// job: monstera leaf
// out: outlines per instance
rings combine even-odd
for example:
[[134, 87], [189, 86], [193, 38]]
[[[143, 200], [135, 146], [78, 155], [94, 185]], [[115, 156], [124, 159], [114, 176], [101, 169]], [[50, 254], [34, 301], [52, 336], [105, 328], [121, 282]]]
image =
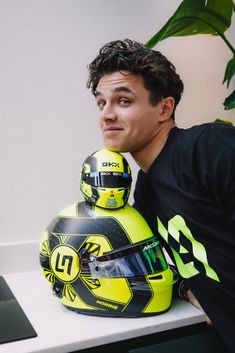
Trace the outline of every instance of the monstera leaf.
[[[220, 36], [233, 53], [233, 58], [228, 62], [225, 73], [223, 83], [227, 82], [227, 87], [228, 87], [235, 72], [235, 50], [224, 34], [231, 24], [231, 20], [234, 9], [234, 4], [232, 0], [183, 0], [182, 2], [173, 15], [167, 22], [145, 45], [145, 47], [150, 48], [154, 47], [159, 42], [167, 38], [174, 36], [184, 36], [200, 34], [207, 34]], [[235, 107], [235, 91], [225, 99], [224, 104], [226, 111]]]
[[225, 109], [225, 110], [229, 110], [235, 108], [235, 91], [233, 91], [232, 94], [229, 95], [225, 100], [223, 104]]
[[[228, 63], [226, 69], [224, 77], [223, 83], [227, 82], [227, 87], [228, 87], [231, 81], [231, 80], [235, 73], [235, 55]], [[223, 104], [225, 109], [225, 110], [229, 110], [235, 108], [235, 91], [233, 91], [225, 100]]]
[[223, 82], [224, 84], [227, 80], [227, 86], [228, 88], [231, 80], [231, 79], [235, 73], [235, 55], [228, 63], [226, 69], [224, 78]]
[[157, 44], [160, 41], [172, 36], [184, 36], [200, 34], [223, 35], [223, 34], [231, 24], [231, 19], [234, 5], [232, 0], [184, 0], [173, 15], [161, 29], [161, 30], [154, 35], [145, 45], [146, 47], [151, 48]]

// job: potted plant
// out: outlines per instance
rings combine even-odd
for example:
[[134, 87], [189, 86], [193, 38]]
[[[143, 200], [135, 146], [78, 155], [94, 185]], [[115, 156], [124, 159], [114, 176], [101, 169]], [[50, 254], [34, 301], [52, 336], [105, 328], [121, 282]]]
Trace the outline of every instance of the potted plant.
[[[158, 42], [173, 36], [184, 36], [202, 34], [206, 34], [220, 36], [229, 48], [233, 55], [227, 64], [224, 76], [223, 83], [227, 83], [228, 88], [232, 78], [235, 74], [235, 49], [228, 39], [226, 37], [224, 33], [230, 27], [233, 13], [235, 10], [234, 4], [232, 0], [183, 0], [182, 2], [175, 12], [166, 23], [152, 38], [148, 40], [145, 46], [152, 49]], [[228, 110], [235, 108], [235, 91], [233, 91], [225, 100], [223, 104], [225, 109]]]

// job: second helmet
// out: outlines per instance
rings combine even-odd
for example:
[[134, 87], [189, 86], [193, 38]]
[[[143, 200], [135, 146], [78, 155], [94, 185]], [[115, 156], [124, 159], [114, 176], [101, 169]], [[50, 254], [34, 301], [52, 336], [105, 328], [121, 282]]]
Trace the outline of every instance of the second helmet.
[[127, 161], [122, 154], [104, 149], [102, 149], [94, 153], [87, 157], [82, 166], [80, 188], [84, 196], [86, 201], [99, 207], [110, 209], [116, 209], [124, 206], [128, 201], [132, 180], [130, 167]]

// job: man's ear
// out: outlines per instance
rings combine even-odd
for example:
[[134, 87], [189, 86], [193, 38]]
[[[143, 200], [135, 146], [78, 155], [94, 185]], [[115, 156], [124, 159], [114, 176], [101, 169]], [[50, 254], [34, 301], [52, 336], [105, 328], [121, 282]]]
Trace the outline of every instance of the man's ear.
[[160, 113], [160, 121], [163, 121], [161, 122], [168, 120], [172, 115], [174, 111], [175, 103], [175, 101], [173, 97], [169, 96], [169, 97], [162, 98], [161, 102]]

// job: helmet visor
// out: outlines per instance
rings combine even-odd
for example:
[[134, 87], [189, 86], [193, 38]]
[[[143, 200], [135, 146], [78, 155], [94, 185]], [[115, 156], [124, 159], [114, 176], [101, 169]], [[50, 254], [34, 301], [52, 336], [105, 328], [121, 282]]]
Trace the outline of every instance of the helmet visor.
[[136, 244], [117, 250], [106, 253], [102, 256], [98, 257], [92, 256], [90, 258], [89, 266], [91, 274], [94, 279], [101, 278], [108, 278], [127, 277], [142, 276], [157, 273], [169, 268], [158, 242], [155, 238], [151, 238], [151, 240], [146, 241]]
[[132, 180], [131, 176], [132, 175], [126, 172], [92, 172], [90, 173], [86, 173], [82, 176], [83, 180], [84, 181], [88, 183], [89, 185], [97, 187], [116, 187], [114, 188], [121, 187], [125, 187], [129, 186]]

